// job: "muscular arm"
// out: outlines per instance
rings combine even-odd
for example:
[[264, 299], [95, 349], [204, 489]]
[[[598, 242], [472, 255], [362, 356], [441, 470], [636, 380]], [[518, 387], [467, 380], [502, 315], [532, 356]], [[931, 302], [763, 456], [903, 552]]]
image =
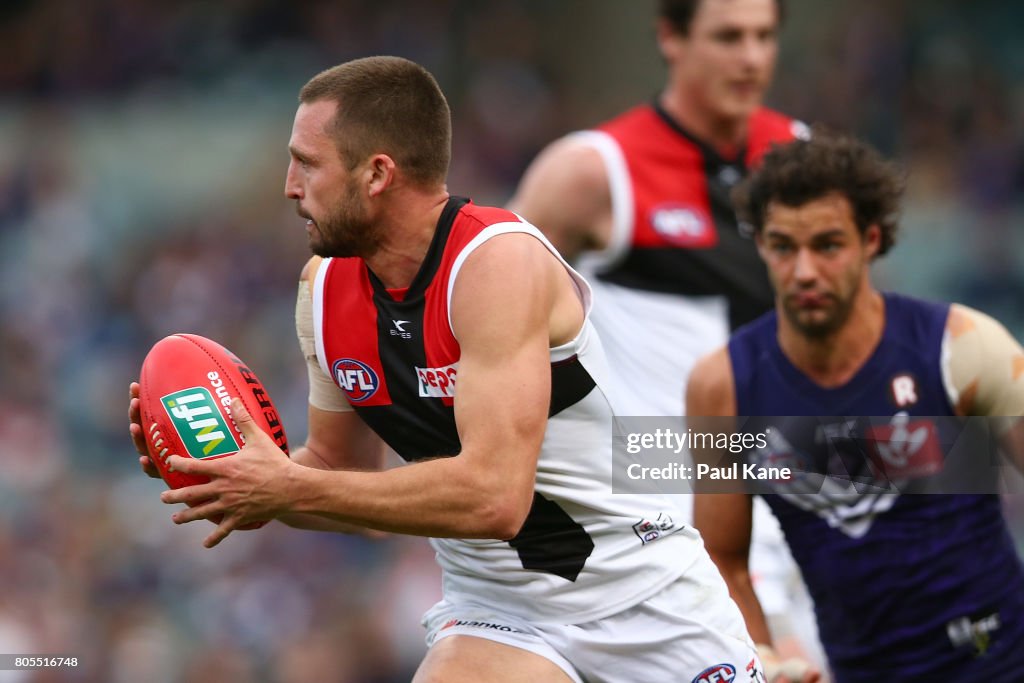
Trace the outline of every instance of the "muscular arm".
[[603, 160], [597, 149], [581, 144], [570, 137], [557, 140], [541, 152], [526, 171], [508, 207], [541, 229], [563, 256], [571, 261], [587, 250], [598, 251], [608, 246], [612, 230], [612, 205], [608, 179]]
[[[771, 644], [771, 638], [765, 617], [753, 587], [748, 562], [751, 539], [752, 517], [752, 500], [750, 495], [742, 493], [698, 493], [694, 500], [694, 525], [701, 532], [708, 552], [724, 578], [730, 593], [742, 613], [752, 639], [758, 644]], [[686, 393], [686, 413], [693, 429], [699, 432], [701, 417], [731, 416], [736, 414], [732, 367], [727, 350], [722, 348], [698, 361], [689, 378]], [[693, 456], [698, 463], [703, 458], [716, 458], [713, 454], [696, 451]]]
[[[451, 305], [452, 325], [462, 351], [458, 372], [455, 415], [462, 443], [461, 454], [379, 472], [319, 471], [267, 455], [268, 439], [254, 431], [241, 456], [214, 461], [172, 460], [183, 471], [212, 475], [213, 482], [163, 494], [168, 502], [214, 499], [210, 504], [180, 512], [177, 521], [188, 521], [224, 512], [225, 520], [205, 543], [214, 546], [234, 528], [256, 519], [301, 513], [385, 531], [438, 537], [511, 538], [519, 531], [531, 505], [538, 454], [546, 423], [550, 391], [549, 349], [557, 300], [571, 285], [563, 268], [536, 239], [519, 233], [492, 238], [467, 257], [455, 285]], [[325, 443], [323, 452], [332, 453], [342, 447], [340, 443]], [[310, 450], [320, 453], [316, 440]], [[350, 444], [350, 433], [342, 439]]]
[[950, 399], [959, 415], [997, 418], [994, 425], [999, 432], [1002, 447], [1020, 469], [1024, 470], [1024, 395], [1024, 349], [998, 321], [974, 309], [954, 304], [950, 309], [943, 341], [943, 376]]

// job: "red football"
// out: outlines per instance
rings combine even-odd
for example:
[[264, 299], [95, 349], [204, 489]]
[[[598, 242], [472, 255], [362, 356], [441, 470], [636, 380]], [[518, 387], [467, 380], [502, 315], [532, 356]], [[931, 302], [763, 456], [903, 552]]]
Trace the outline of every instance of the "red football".
[[239, 397], [257, 425], [273, 438], [284, 454], [288, 454], [287, 439], [279, 415], [261, 381], [238, 357], [216, 342], [194, 334], [175, 334], [158, 341], [145, 357], [140, 376], [140, 403], [142, 422], [150, 457], [171, 489], [208, 482], [208, 477], [169, 471], [166, 459], [173, 454], [200, 459], [225, 457], [237, 453], [243, 445], [243, 437], [231, 414], [231, 398]]

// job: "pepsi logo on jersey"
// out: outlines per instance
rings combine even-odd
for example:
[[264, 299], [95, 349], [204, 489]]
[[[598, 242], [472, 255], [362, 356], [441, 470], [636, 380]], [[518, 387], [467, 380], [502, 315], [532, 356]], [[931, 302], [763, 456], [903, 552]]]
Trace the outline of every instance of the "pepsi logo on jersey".
[[420, 397], [454, 398], [455, 384], [457, 373], [457, 363], [437, 368], [416, 368]]
[[332, 373], [336, 383], [346, 394], [349, 401], [357, 403], [368, 399], [375, 394], [379, 386], [379, 380], [374, 370], [368, 365], [358, 360], [347, 358], [336, 360], [332, 365]]
[[675, 203], [666, 203], [654, 207], [649, 215], [651, 225], [656, 232], [669, 243], [686, 248], [711, 248], [718, 244], [718, 233], [704, 210]]

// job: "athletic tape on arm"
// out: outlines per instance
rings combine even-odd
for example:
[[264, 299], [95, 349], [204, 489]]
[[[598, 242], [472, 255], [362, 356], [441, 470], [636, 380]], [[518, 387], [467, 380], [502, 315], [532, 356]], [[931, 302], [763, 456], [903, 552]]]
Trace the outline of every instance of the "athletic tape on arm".
[[[942, 361], [943, 378], [952, 404], [967, 414], [996, 417], [1018, 417], [1024, 414], [1024, 349], [998, 321], [976, 310], [954, 304], [951, 308], [943, 340]], [[1007, 421], [1007, 428], [1013, 422]]]
[[310, 283], [306, 281], [299, 281], [295, 315], [296, 331], [300, 347], [307, 365], [310, 389], [309, 394], [309, 403], [314, 407], [325, 411], [338, 412], [353, 411], [352, 407], [342, 392], [324, 372], [317, 358], [314, 334], [313, 305]]

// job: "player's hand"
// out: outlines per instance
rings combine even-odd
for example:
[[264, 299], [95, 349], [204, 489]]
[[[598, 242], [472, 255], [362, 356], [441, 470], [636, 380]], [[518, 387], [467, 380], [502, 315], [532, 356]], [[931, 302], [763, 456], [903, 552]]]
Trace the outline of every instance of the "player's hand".
[[818, 683], [821, 679], [821, 672], [804, 659], [796, 657], [781, 659], [773, 648], [768, 645], [760, 644], [757, 648], [759, 657], [768, 683]]
[[235, 398], [231, 405], [232, 415], [245, 440], [245, 446], [235, 456], [203, 460], [172, 455], [168, 457], [168, 464], [173, 471], [210, 477], [210, 482], [162, 492], [161, 501], [168, 504], [187, 503], [195, 506], [176, 512], [171, 518], [177, 525], [206, 518], [217, 524], [217, 528], [204, 540], [204, 547], [213, 548], [234, 530], [258, 522], [264, 522], [287, 512], [289, 469], [296, 466], [290, 459], [282, 457], [280, 449], [270, 437], [257, 426], [239, 399]]
[[140, 385], [136, 382], [131, 382], [129, 388], [129, 418], [130, 422], [129, 429], [133, 444], [140, 456], [139, 462], [145, 474], [153, 478], [160, 478], [160, 474], [156, 466], [149, 457], [143, 427], [141, 423], [140, 398]]

